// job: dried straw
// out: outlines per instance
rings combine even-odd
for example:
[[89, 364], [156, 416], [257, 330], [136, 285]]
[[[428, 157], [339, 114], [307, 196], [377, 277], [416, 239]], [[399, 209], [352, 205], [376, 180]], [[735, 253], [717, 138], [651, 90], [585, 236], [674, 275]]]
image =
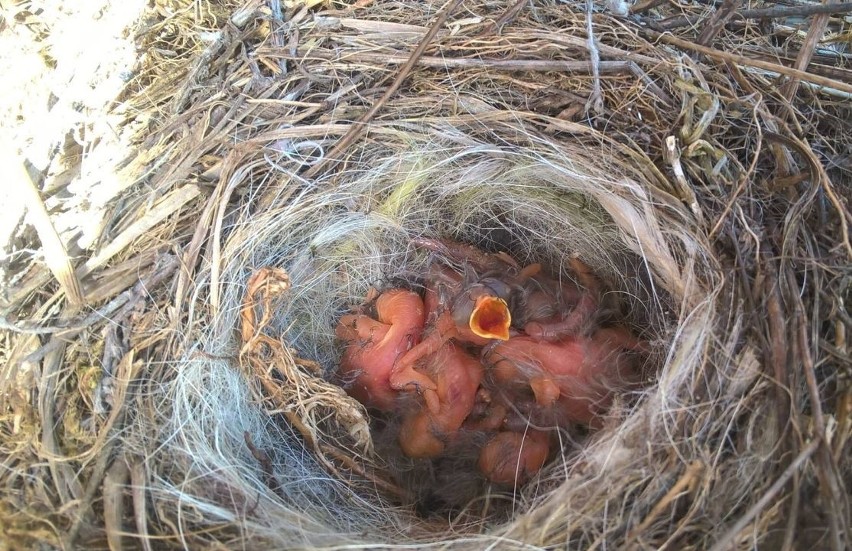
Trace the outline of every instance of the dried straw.
[[[57, 546], [271, 548], [439, 547], [444, 548], [842, 548], [849, 545], [852, 395], [847, 335], [852, 280], [849, 61], [841, 41], [794, 35], [786, 18], [767, 31], [758, 20], [736, 17], [736, 3], [716, 12], [704, 3], [672, 9], [652, 1], [634, 5], [632, 20], [600, 12], [588, 15], [585, 4], [468, 2], [460, 6], [383, 2], [321, 6], [255, 1], [206, 3], [159, 2], [137, 22], [134, 36], [145, 52], [110, 116], [129, 155], [111, 157], [94, 138], [83, 158], [107, 159], [116, 187], [89, 192], [96, 212], [81, 243], [59, 222], [83, 211], [84, 203], [55, 194], [69, 184], [54, 170], [73, 150], [39, 173], [44, 235], [52, 222], [64, 248], [62, 284], [36, 254], [23, 225], [8, 240], [16, 253], [4, 267], [0, 501], [4, 538], [13, 549], [43, 542]], [[412, 486], [388, 475], [408, 468], [365, 431], [367, 412], [330, 383], [339, 355], [332, 333], [338, 316], [375, 286], [414, 281], [427, 260], [412, 237], [458, 238], [491, 250], [507, 250], [522, 262], [541, 261], [561, 275], [571, 254], [591, 265], [634, 330], [652, 343], [643, 389], [618, 399], [602, 429], [588, 434], [566, 431], [563, 455], [514, 496], [480, 483], [465, 485], [465, 506], [433, 517], [412, 501]], [[819, 24], [837, 33], [837, 20], [821, 11]], [[586, 111], [594, 90], [599, 90], [603, 110]], [[677, 17], [677, 35], [655, 33]], [[79, 297], [65, 297], [69, 281], [78, 283]], [[684, 26], [710, 17], [706, 30]]]

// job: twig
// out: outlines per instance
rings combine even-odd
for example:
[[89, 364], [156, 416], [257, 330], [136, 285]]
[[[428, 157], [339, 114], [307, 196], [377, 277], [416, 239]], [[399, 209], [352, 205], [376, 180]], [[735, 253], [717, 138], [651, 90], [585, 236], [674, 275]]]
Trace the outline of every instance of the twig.
[[[829, 14], [818, 14], [812, 20], [805, 41], [794, 65], [794, 69], [805, 70], [810, 63], [817, 45], [827, 27], [830, 16]], [[797, 79], [792, 79], [781, 87], [781, 93], [789, 102], [795, 96], [799, 83]], [[831, 0], [824, 0], [823, 5], [832, 5]]]
[[497, 20], [492, 22], [481, 31], [477, 36], [481, 37], [493, 34], [498, 34], [502, 31], [502, 27], [517, 16], [520, 12], [525, 4], [527, 4], [529, 0], [517, 0], [513, 5], [506, 9], [502, 15]]
[[[843, 2], [832, 4], [811, 4], [792, 6], [778, 6], [767, 8], [741, 10], [736, 13], [736, 20], [749, 19], [769, 19], [789, 17], [805, 17], [818, 14], [840, 14], [852, 11], [852, 2]], [[666, 31], [698, 24], [705, 16], [700, 15], [696, 16], [682, 16], [658, 22], [657, 27], [662, 30]]]
[[803, 171], [798, 173], [787, 176], [776, 178], [771, 184], [771, 190], [780, 191], [803, 182], [809, 180], [811, 176], [809, 171]]
[[[812, 62], [808, 67], [808, 72], [843, 82], [852, 82], [852, 69], [845, 68], [838, 66], [834, 66], [817, 63]], [[760, 59], [781, 64], [788, 67], [792, 67], [795, 62], [795, 58], [783, 56], [776, 52], [770, 54], [752, 49], [743, 50], [743, 53], [755, 59]], [[798, 51], [791, 50], [791, 55], [794, 54], [798, 55]], [[799, 130], [800, 135], [802, 130]]]
[[766, 309], [769, 332], [769, 340], [767, 354], [768, 365], [772, 365], [776, 388], [776, 407], [778, 411], [779, 421], [784, 424], [779, 426], [779, 442], [783, 434], [784, 428], [789, 421], [791, 404], [790, 405], [789, 384], [787, 374], [789, 369], [788, 356], [787, 336], [785, 335], [788, 322], [783, 310], [776, 268], [769, 256], [769, 245], [764, 243], [762, 247], [765, 259], [765, 275], [764, 286], [767, 299]]
[[[592, 74], [592, 64], [588, 61], [572, 61], [533, 59], [499, 59], [422, 56], [416, 61], [417, 65], [433, 68], [445, 68], [486, 69], [510, 71], [547, 71]], [[359, 52], [360, 53], [345, 56], [347, 60], [356, 61], [401, 64], [411, 58], [402, 55]], [[632, 61], [622, 61], [600, 61], [600, 69], [602, 73], [616, 73], [634, 71], [633, 67], [638, 65]], [[310, 55], [323, 59], [329, 59], [338, 55], [331, 52], [325, 52], [314, 50]]]
[[108, 320], [110, 313], [127, 302], [128, 297], [123, 294], [118, 296], [105, 306], [82, 319], [78, 318], [72, 319], [61, 319], [51, 325], [46, 325], [34, 320], [20, 320], [13, 322], [0, 315], [0, 329], [22, 334], [46, 335], [74, 330], [80, 331], [99, 321]]
[[597, 46], [593, 30], [593, 22], [592, 17], [594, 9], [594, 5], [593, 0], [586, 0], [586, 15], [587, 49], [589, 54], [592, 72], [593, 82], [592, 92], [585, 106], [587, 113], [590, 107], [594, 110], [596, 114], [601, 114], [604, 109], [600, 78], [600, 53]]
[[740, 533], [777, 495], [799, 468], [816, 450], [820, 444], [820, 439], [814, 439], [801, 452], [766, 492], [713, 546], [709, 551], [724, 551], [733, 547], [733, 541]]
[[[487, 69], [498, 71], [527, 71], [531, 72], [544, 71], [562, 72], [569, 74], [591, 74], [593, 70], [592, 63], [588, 61], [547, 60], [535, 59], [528, 60], [522, 59], [506, 60], [498, 59], [464, 58], [421, 56], [417, 61], [417, 65], [443, 69], [452, 68]], [[632, 73], [646, 85], [647, 89], [668, 105], [672, 105], [672, 98], [659, 87], [647, 73], [634, 60], [618, 60], [616, 61], [600, 61], [598, 67], [600, 74]], [[408, 57], [400, 55], [388, 54], [360, 53], [345, 56], [347, 60], [393, 64], [405, 63]], [[330, 59], [338, 57], [336, 53], [313, 50], [310, 55], [323, 59]], [[325, 125], [330, 129], [316, 132], [320, 136], [333, 132], [330, 125]], [[273, 138], [264, 136], [264, 140]]]
[[149, 537], [146, 500], [146, 494], [148, 485], [145, 470], [145, 463], [141, 460], [137, 460], [132, 466], [130, 471], [132, 491], [132, 498], [137, 536], [141, 543], [143, 551], [153, 551]]
[[829, 88], [845, 92], [852, 93], [852, 84], [847, 83], [827, 78], [804, 71], [760, 60], [754, 59], [704, 46], [667, 34], [660, 33], [649, 29], [644, 29], [643, 33], [647, 34], [652, 38], [683, 49], [697, 52], [711, 58], [766, 70]]
[[[598, 48], [602, 57], [614, 60], [634, 62], [642, 66], [657, 68], [667, 63], [664, 59], [644, 54], [634, 50], [623, 49], [603, 43], [598, 43]], [[526, 40], [544, 40], [555, 48], [565, 51], [576, 49], [586, 49], [586, 39], [580, 36], [576, 36], [566, 33], [553, 33], [540, 30], [530, 30], [523, 32]], [[266, 57], [283, 56], [293, 56], [297, 54], [268, 47], [258, 49], [258, 55]], [[335, 50], [327, 49], [328, 52], [335, 52], [333, 59], [354, 60], [367, 59], [361, 57], [360, 53], [352, 53], [340, 54]], [[315, 48], [304, 54], [304, 60], [315, 56], [319, 49]], [[318, 55], [322, 59], [328, 59], [330, 54]], [[409, 60], [411, 56], [402, 56], [404, 60]]]
[[322, 443], [320, 447], [323, 453], [328, 455], [337, 460], [354, 473], [371, 482], [377, 486], [392, 494], [405, 500], [412, 499], [411, 493], [389, 481], [383, 479], [375, 474], [372, 469], [368, 469], [362, 464], [356, 461], [351, 457], [340, 452], [337, 448]]
[[740, 5], [740, 0], [725, 0], [719, 8], [709, 19], [704, 28], [697, 39], [697, 43], [703, 46], [709, 46], [718, 34], [724, 28], [727, 23], [736, 13]]
[[123, 457], [119, 456], [113, 462], [107, 471], [103, 481], [102, 495], [103, 499], [103, 510], [104, 526], [110, 551], [120, 551], [124, 549], [122, 536], [126, 533], [122, 526], [125, 516], [125, 509], [124, 504], [125, 490], [129, 477], [129, 469]]
[[42, 374], [38, 390], [38, 412], [42, 423], [41, 446], [46, 459], [54, 486], [63, 505], [71, 502], [72, 496], [75, 501], [80, 499], [83, 492], [82, 487], [74, 471], [68, 463], [58, 460], [62, 455], [55, 431], [56, 427], [56, 386], [63, 363], [66, 344], [63, 340], [53, 337], [50, 342], [60, 341], [58, 345], [51, 353], [47, 354], [42, 365]]
[[[0, 147], [3, 151], [0, 155], [4, 157], [3, 164], [11, 170], [11, 186], [20, 190], [23, 195], [24, 202], [29, 213], [29, 220], [35, 228], [42, 245], [45, 263], [64, 290], [73, 312], [79, 310], [84, 304], [80, 282], [68, 255], [65, 246], [51, 221], [49, 214], [35, 184], [20, 159], [14, 158], [16, 149], [8, 142], [1, 140]], [[11, 158], [5, 160], [6, 155]]]
[[[826, 427], [814, 367], [807, 336], [806, 319], [801, 297], [797, 291], [798, 287], [792, 270], [788, 270], [786, 274], [793, 304], [794, 320], [795, 325], [792, 330], [795, 336], [794, 342], [798, 348], [799, 356], [804, 373], [809, 395], [814, 428], [816, 435], [815, 441], [820, 445], [818, 459], [821, 465], [817, 471], [817, 475], [826, 500], [826, 507], [832, 509], [839, 506], [841, 517], [846, 518], [847, 512], [840, 502], [842, 498], [833, 473], [836, 471], [828, 441], [826, 439]], [[840, 533], [841, 528], [837, 521], [837, 515], [829, 514], [829, 526], [831, 534], [831, 550], [840, 551], [843, 547]]]
[[808, 163], [811, 174], [812, 185], [819, 185], [825, 192], [836, 211], [840, 226], [840, 240], [846, 250], [848, 258], [852, 262], [852, 242], [850, 238], [848, 219], [851, 215], [835, 192], [832, 183], [823, 166], [811, 148], [805, 143], [791, 135], [782, 135], [774, 133], [766, 133], [767, 138], [788, 146], [801, 154]]
[[85, 492], [77, 504], [79, 511], [74, 520], [71, 526], [63, 539], [63, 549], [76, 549], [74, 543], [84, 522], [88, 519], [87, 514], [91, 511], [91, 507], [97, 492], [100, 488], [108, 466], [114, 441], [109, 440], [101, 450], [98, 459], [93, 468], [86, 486]]
[[179, 211], [188, 203], [200, 195], [201, 191], [199, 187], [193, 184], [186, 184], [174, 190], [132, 223], [99, 251], [96, 255], [87, 260], [77, 271], [78, 275], [84, 277], [105, 264], [114, 256], [125, 249], [136, 240], [148, 234], [152, 228]]
[[272, 491], [279, 497], [283, 499], [284, 497], [281, 491], [280, 485], [275, 478], [274, 469], [271, 458], [267, 452], [256, 447], [250, 433], [244, 430], [244, 437], [246, 445], [253, 457], [257, 460], [260, 465], [264, 482], [268, 488]]
[[208, 198], [200, 215], [194, 232], [189, 244], [184, 247], [184, 252], [182, 256], [182, 268], [178, 275], [176, 289], [174, 293], [174, 303], [177, 307], [172, 310], [172, 323], [175, 328], [179, 325], [178, 317], [181, 313], [184, 300], [192, 283], [194, 270], [205, 239], [209, 231], [219, 200], [228, 186], [229, 178], [232, 173], [243, 161], [245, 154], [245, 148], [237, 145], [230, 151], [222, 162], [223, 167], [216, 187], [213, 192]]
[[[284, 47], [285, 42], [286, 42], [284, 33], [282, 32], [283, 20], [283, 15], [281, 7], [281, 0], [270, 0], [269, 4], [271, 13], [272, 25], [271, 37], [272, 39], [272, 44], [278, 47]], [[287, 74], [286, 62], [280, 59], [278, 65], [282, 76]]]
[[695, 194], [686, 177], [681, 161], [681, 154], [677, 146], [677, 140], [675, 136], [668, 136], [665, 140], [665, 155], [675, 177], [673, 182], [680, 193], [680, 199], [686, 203], [697, 220], [703, 222], [704, 217]]
[[630, 14], [638, 14], [663, 4], [665, 4], [667, 0], [641, 0], [630, 8]]
[[462, 0], [452, 0], [451, 4], [442, 12], [438, 16], [436, 20], [413, 52], [408, 60], [382, 97], [374, 103], [372, 107], [353, 124], [350, 129], [335, 145], [326, 156], [324, 161], [316, 164], [303, 175], [307, 180], [316, 176], [322, 170], [328, 170], [338, 163], [340, 154], [345, 150], [367, 130], [367, 122], [371, 121], [388, 100], [395, 94], [414, 67], [417, 62], [452, 12], [461, 4]]
[[[146, 213], [138, 218], [98, 252], [98, 254], [90, 258], [75, 270], [76, 277], [82, 279], [104, 265], [113, 257], [137, 240], [149, 233], [152, 228], [179, 210], [187, 203], [200, 194], [200, 188], [192, 184], [188, 184], [175, 190], [156, 204]], [[49, 281], [49, 275], [40, 273], [27, 284], [11, 293], [8, 302], [12, 304], [17, 304], [31, 293]], [[68, 313], [75, 314], [75, 310]]]
[[[782, 303], [781, 294], [776, 265], [770, 257], [772, 246], [765, 242], [759, 245], [764, 259], [763, 266], [765, 266], [764, 292], [767, 299], [766, 308], [770, 341], [764, 345], [766, 349], [767, 363], [773, 367], [775, 382], [776, 408], [778, 412], [778, 440], [781, 450], [780, 457], [785, 459], [788, 454], [795, 454], [799, 443], [795, 431], [789, 431], [789, 444], [784, 438], [787, 427], [793, 422], [791, 412], [796, 395], [788, 376], [791, 368], [787, 334], [786, 330], [787, 322]], [[791, 547], [800, 503], [799, 488], [799, 475], [797, 471], [792, 478], [791, 498], [788, 510], [788, 519], [781, 551], [788, 551]]]
[[129, 310], [135, 306], [136, 302], [146, 296], [146, 291], [157, 287], [162, 281], [171, 276], [178, 266], [177, 258], [172, 255], [166, 255], [157, 261], [145, 278], [141, 280], [132, 288], [122, 293], [101, 309], [89, 315], [79, 324], [57, 332], [58, 334], [42, 347], [26, 356], [24, 361], [33, 362], [41, 361], [46, 355], [62, 346], [74, 338], [82, 331], [96, 322], [114, 319], [125, 316]]
[[[754, 120], [757, 137], [756, 143], [753, 147], [754, 154], [746, 172], [740, 175], [738, 184], [736, 189], [731, 195], [717, 222], [711, 230], [709, 235], [712, 239], [720, 229], [732, 208], [739, 198], [747, 186], [752, 180], [751, 176], [756, 168], [758, 160], [762, 151], [763, 141], [763, 134], [761, 125], [757, 122], [757, 104], [755, 108]], [[758, 99], [758, 104], [762, 103], [762, 99]]]
[[[84, 495], [79, 499], [77, 516], [63, 539], [64, 547], [68, 549], [75, 549], [74, 543], [90, 511], [97, 492], [100, 487], [112, 458], [112, 449], [117, 441], [114, 437], [122, 428], [127, 410], [124, 406], [128, 386], [135, 377], [133, 349], [126, 354], [121, 363], [124, 370], [116, 379], [123, 381], [123, 385], [117, 390], [113, 408], [98, 436], [94, 443], [86, 454], [82, 454], [77, 457], [97, 452], [97, 459], [87, 482]], [[123, 462], [123, 457], [115, 460]]]

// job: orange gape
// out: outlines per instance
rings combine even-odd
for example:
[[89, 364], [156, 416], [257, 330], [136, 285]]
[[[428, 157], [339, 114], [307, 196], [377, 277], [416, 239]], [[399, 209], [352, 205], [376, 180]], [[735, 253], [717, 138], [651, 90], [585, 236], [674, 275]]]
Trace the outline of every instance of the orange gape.
[[444, 451], [445, 443], [454, 436], [470, 413], [476, 400], [476, 394], [483, 377], [484, 369], [478, 359], [471, 356], [462, 349], [452, 343], [447, 343], [430, 357], [424, 369], [435, 383], [436, 390], [424, 390], [425, 408], [406, 418], [400, 431], [399, 440], [401, 448], [406, 455], [413, 458], [436, 457]]
[[519, 432], [500, 432], [485, 444], [481, 450], [478, 462], [478, 467], [485, 476], [493, 482], [499, 484], [516, 486], [525, 482], [533, 475], [539, 471], [546, 461], [549, 451], [549, 444], [548, 437], [545, 433], [531, 429], [525, 433]]
[[556, 418], [566, 421], [589, 424], [611, 402], [613, 390], [623, 387], [634, 379], [633, 359], [624, 354], [624, 350], [641, 350], [645, 345], [624, 328], [610, 328], [597, 330], [591, 337], [569, 336], [555, 342], [540, 341], [531, 337], [515, 337], [507, 341], [498, 343], [484, 355], [483, 361], [492, 367], [492, 374], [496, 382], [506, 388], [528, 387], [534, 393], [536, 404], [542, 408], [552, 408]]
[[394, 409], [398, 390], [411, 386], [430, 388], [435, 386], [429, 378], [411, 369], [400, 370], [395, 367], [397, 360], [419, 341], [425, 322], [425, 313], [422, 299], [415, 292], [399, 289], [393, 289], [383, 293], [376, 301], [377, 321], [364, 314], [351, 314], [342, 317], [336, 329], [336, 335], [347, 343], [340, 365], [341, 372], [345, 375], [355, 375], [355, 380], [348, 389], [351, 395], [366, 405], [384, 410]]
[[447, 342], [452, 339], [462, 343], [483, 346], [495, 340], [506, 340], [510, 337], [511, 314], [506, 302], [492, 293], [487, 287], [480, 285], [472, 285], [460, 291], [448, 308], [443, 309], [436, 291], [432, 288], [427, 288], [426, 301], [429, 306], [430, 318], [435, 318], [429, 334], [416, 346], [409, 351], [398, 362], [400, 371], [410, 371], [418, 361], [436, 352]]

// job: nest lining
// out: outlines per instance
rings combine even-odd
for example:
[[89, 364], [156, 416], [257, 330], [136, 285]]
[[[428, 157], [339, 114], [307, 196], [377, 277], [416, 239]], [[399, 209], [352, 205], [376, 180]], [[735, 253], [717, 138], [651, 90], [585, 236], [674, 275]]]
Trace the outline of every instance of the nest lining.
[[[419, 542], [439, 547], [644, 545], [704, 548], [721, 539], [745, 547], [819, 535], [837, 546], [850, 515], [842, 481], [849, 472], [850, 425], [844, 416], [844, 303], [849, 304], [844, 205], [836, 195], [848, 194], [849, 174], [841, 158], [849, 137], [849, 104], [802, 84], [793, 103], [775, 86], [775, 75], [751, 65], [721, 65], [675, 53], [626, 20], [594, 15], [603, 60], [633, 59], [639, 68], [601, 76], [604, 112], [584, 111], [595, 84], [593, 75], [553, 64], [588, 60], [585, 15], [558, 2], [524, 9], [497, 30], [488, 18], [505, 14], [503, 3], [465, 3], [480, 19], [451, 18], [404, 87], [384, 105], [363, 140], [343, 153], [339, 167], [306, 177], [379, 94], [430, 24], [435, 6], [379, 3], [317, 13], [296, 7], [285, 20], [251, 3], [215, 4], [210, 11], [160, 9], [139, 31], [149, 53], [120, 110], [143, 134], [136, 157], [120, 166], [121, 191], [101, 238], [111, 252], [85, 271], [88, 304], [110, 302], [91, 314], [129, 332], [85, 333], [95, 323], [62, 309], [58, 329], [81, 322], [83, 328], [40, 343], [30, 334], [9, 340], [7, 382], [13, 380], [6, 423], [3, 513], [44, 541], [102, 543], [102, 533], [83, 529], [103, 524], [111, 546], [130, 528], [146, 543], [168, 541], [177, 546], [367, 546]], [[412, 234], [452, 236], [558, 267], [568, 248], [577, 251], [616, 291], [633, 325], [662, 349], [652, 385], [610, 412], [611, 422], [519, 495], [509, 521], [492, 523], [468, 515], [442, 520], [422, 518], [352, 471], [331, 475], [292, 424], [283, 423], [251, 379], [236, 369], [241, 357], [233, 333], [246, 283], [256, 266], [285, 266], [294, 280], [268, 330], [293, 345], [274, 360], [301, 371], [293, 354], [320, 359], [327, 373], [336, 363], [329, 320], [368, 286], [415, 272], [423, 259], [407, 244]], [[28, 275], [10, 297], [19, 316], [51, 322], [63, 294], [36, 295], [51, 275], [31, 259]], [[720, 31], [716, 47], [739, 51], [743, 40], [776, 56], [772, 39], [792, 36], [780, 27], [769, 35], [749, 21]], [[99, 358], [104, 382], [130, 393], [98, 410], [88, 375]], [[162, 202], [153, 232], [122, 234]], [[798, 427], [832, 428], [819, 452]], [[799, 533], [784, 514], [814, 529]], [[793, 464], [793, 483], [776, 486]], [[514, 192], [502, 197], [493, 184], [503, 183]], [[104, 353], [84, 345], [103, 339]], [[95, 518], [79, 513], [95, 502]], [[809, 363], [818, 380], [806, 381]], [[216, 31], [197, 36], [198, 25]]]

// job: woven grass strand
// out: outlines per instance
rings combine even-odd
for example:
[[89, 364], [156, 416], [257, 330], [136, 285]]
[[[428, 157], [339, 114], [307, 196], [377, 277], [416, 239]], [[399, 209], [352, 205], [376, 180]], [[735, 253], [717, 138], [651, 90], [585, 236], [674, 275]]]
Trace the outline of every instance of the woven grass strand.
[[[11, 548], [68, 547], [224, 548], [671, 548], [843, 548], [848, 542], [852, 428], [849, 353], [849, 139], [848, 64], [840, 18], [831, 18], [820, 49], [810, 57], [798, 22], [731, 20], [703, 50], [694, 43], [701, 29], [679, 28], [663, 44], [643, 25], [667, 17], [706, 18], [707, 5], [649, 5], [627, 19], [564, 2], [467, 2], [449, 18], [358, 140], [337, 153], [333, 147], [380, 98], [445, 6], [428, 3], [371, 2], [277, 5], [238, 0], [205, 3], [159, 0], [121, 23], [142, 53], [134, 67], [117, 64], [109, 47], [97, 55], [103, 74], [59, 43], [77, 8], [50, 11], [23, 3], [4, 19], [17, 43], [3, 49], [31, 69], [46, 50], [52, 57], [0, 118], [32, 172], [91, 312], [71, 310], [26, 225], [15, 222], [3, 247], [0, 391], [0, 536]], [[300, 394], [311, 376], [332, 377], [340, 352], [332, 336], [337, 317], [375, 286], [417, 282], [428, 256], [411, 244], [414, 237], [449, 237], [546, 265], [555, 274], [568, 276], [567, 259], [577, 254], [601, 276], [609, 302], [653, 348], [644, 367], [645, 386], [616, 400], [599, 431], [562, 430], [562, 453], [515, 495], [489, 488], [471, 472], [439, 482], [465, 504], [435, 517], [384, 478], [423, 475], [377, 440], [378, 456], [346, 462], [369, 445], [348, 440], [321, 396]], [[277, 405], [240, 366], [240, 312], [252, 274], [270, 266], [290, 278], [263, 330], [278, 355], [266, 366], [260, 349], [251, 362], [271, 386], [281, 365], [294, 382]], [[776, 90], [778, 74], [804, 78], [790, 102]], [[586, 29], [592, 23], [601, 74], [591, 74]], [[90, 2], [91, 21], [117, 21], [116, 2], [99, 12]], [[792, 73], [781, 63], [809, 57], [813, 74]], [[584, 109], [598, 82], [603, 110]], [[52, 141], [32, 138], [40, 127], [56, 133]], [[120, 97], [99, 86], [118, 82], [124, 87]]]

